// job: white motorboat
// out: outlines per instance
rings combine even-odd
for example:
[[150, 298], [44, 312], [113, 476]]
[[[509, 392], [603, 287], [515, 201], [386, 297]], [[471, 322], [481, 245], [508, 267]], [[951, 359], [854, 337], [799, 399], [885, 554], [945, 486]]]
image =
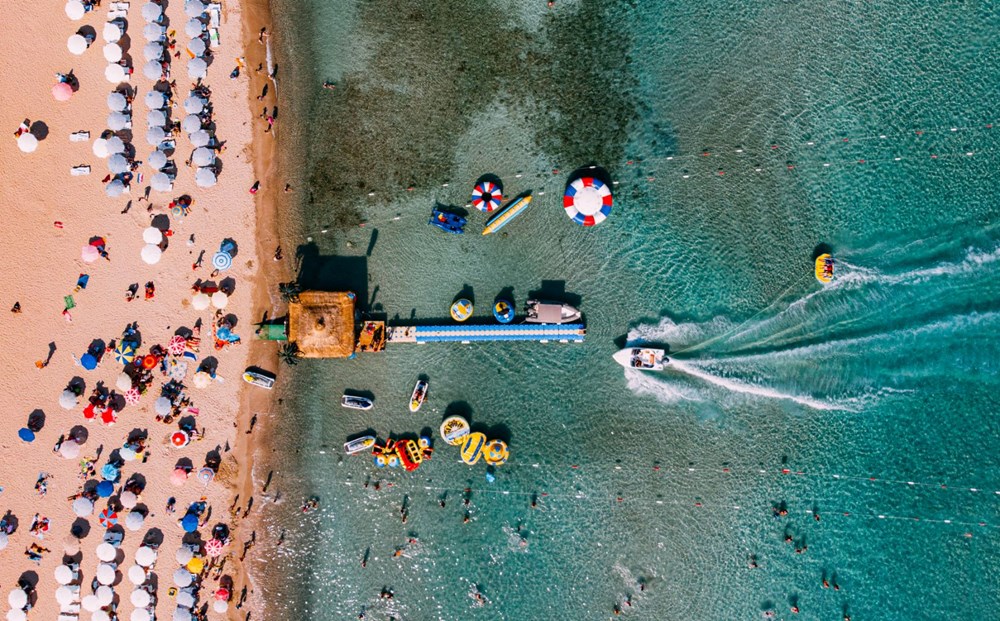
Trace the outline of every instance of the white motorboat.
[[572, 306], [564, 303], [542, 301], [540, 300], [527, 300], [526, 305], [526, 323], [547, 324], [564, 324], [578, 322], [582, 316], [579, 310]]
[[664, 349], [643, 348], [625, 348], [617, 352], [613, 355], [613, 359], [624, 367], [638, 370], [649, 371], [661, 371], [670, 360], [666, 357], [666, 353]]
[[346, 408], [362, 410], [370, 410], [373, 406], [373, 401], [366, 397], [350, 395], [346, 394], [342, 396], [341, 405]]

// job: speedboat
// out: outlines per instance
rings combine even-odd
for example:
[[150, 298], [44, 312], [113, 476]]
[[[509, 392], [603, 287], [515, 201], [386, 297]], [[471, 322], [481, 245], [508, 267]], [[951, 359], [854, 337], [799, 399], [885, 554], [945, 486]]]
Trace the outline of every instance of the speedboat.
[[373, 401], [366, 397], [345, 394], [342, 397], [341, 404], [344, 408], [363, 410], [370, 410], [373, 406]]
[[249, 384], [270, 390], [274, 386], [276, 378], [274, 376], [248, 369], [243, 372], [243, 380]]
[[815, 261], [815, 276], [818, 281], [823, 284], [828, 284], [834, 279], [834, 259], [829, 253], [825, 253], [818, 256]]
[[509, 324], [514, 320], [515, 314], [512, 301], [504, 299], [499, 299], [495, 301], [493, 308], [493, 315], [498, 322], [502, 324]]
[[428, 224], [435, 226], [448, 233], [459, 234], [464, 233], [463, 228], [467, 221], [465, 217], [435, 208], [429, 221]]
[[651, 371], [658, 371], [663, 370], [665, 364], [669, 362], [665, 350], [661, 349], [645, 348], [625, 348], [617, 352], [613, 355], [613, 359], [624, 367], [638, 370]]
[[428, 386], [428, 382], [424, 380], [418, 380], [412, 392], [409, 406], [410, 412], [418, 412], [426, 399]]
[[579, 310], [568, 304], [535, 300], [528, 300], [526, 303], [526, 311], [527, 315], [525, 323], [551, 324], [560, 324], [571, 323], [579, 321], [582, 315]]
[[344, 444], [345, 453], [349, 455], [355, 454], [370, 449], [375, 443], [377, 439], [373, 436], [363, 436], [349, 441]]
[[526, 209], [530, 204], [533, 197], [529, 194], [514, 200], [490, 217], [482, 233], [485, 236], [497, 232], [512, 221]]

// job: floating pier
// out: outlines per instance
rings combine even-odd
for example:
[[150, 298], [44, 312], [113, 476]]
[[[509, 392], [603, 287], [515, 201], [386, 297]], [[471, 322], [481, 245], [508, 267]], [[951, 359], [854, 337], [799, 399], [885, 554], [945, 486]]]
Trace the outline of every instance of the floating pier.
[[583, 342], [586, 332], [585, 324], [491, 324], [487, 325], [397, 326], [388, 328], [388, 343], [414, 343], [453, 342], [462, 343], [508, 341], [561, 342]]

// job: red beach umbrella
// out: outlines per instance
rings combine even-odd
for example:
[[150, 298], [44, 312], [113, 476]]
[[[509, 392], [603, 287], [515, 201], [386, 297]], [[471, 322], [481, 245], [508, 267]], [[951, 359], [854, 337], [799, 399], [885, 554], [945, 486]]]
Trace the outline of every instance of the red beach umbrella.
[[118, 418], [117, 414], [114, 409], [109, 407], [110, 408], [105, 408], [101, 415], [101, 419], [103, 423], [110, 426], [116, 423]]
[[149, 370], [153, 369], [157, 365], [157, 360], [156, 356], [151, 355], [146, 355], [143, 359], [142, 364], [143, 368]]
[[171, 438], [171, 442], [174, 446], [179, 448], [185, 446], [189, 443], [190, 439], [188, 433], [182, 430], [178, 430], [172, 434]]
[[[214, 599], [221, 601], [226, 601], [230, 598], [230, 593], [228, 589], [220, 588], [214, 592]], [[219, 541], [217, 540], [211, 540], [214, 541]]]
[[170, 340], [167, 346], [168, 353], [175, 356], [180, 356], [184, 353], [187, 341], [182, 335], [174, 335]]
[[99, 516], [99, 523], [106, 528], [116, 525], [118, 521], [118, 513], [107, 507]]

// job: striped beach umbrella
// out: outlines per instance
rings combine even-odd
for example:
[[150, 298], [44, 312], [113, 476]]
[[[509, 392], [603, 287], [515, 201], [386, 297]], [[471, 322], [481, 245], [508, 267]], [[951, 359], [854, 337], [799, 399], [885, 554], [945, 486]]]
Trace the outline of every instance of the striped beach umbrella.
[[220, 251], [213, 255], [212, 262], [213, 267], [221, 271], [229, 269], [232, 265], [232, 257], [229, 253]]
[[118, 513], [109, 507], [103, 510], [99, 515], [99, 523], [106, 528], [110, 528], [118, 523]]
[[170, 340], [167, 346], [168, 353], [175, 356], [179, 356], [183, 354], [185, 350], [187, 342], [186, 338], [180, 335], [174, 335]]
[[139, 403], [141, 395], [138, 389], [133, 387], [128, 390], [124, 393], [124, 397], [126, 404], [133, 405]]
[[[212, 539], [204, 544], [206, 554], [212, 557], [219, 556], [222, 552], [224, 548], [223, 542], [217, 539]], [[228, 597], [228, 591], [227, 593], [227, 599]]]
[[128, 365], [132, 363], [135, 357], [135, 348], [128, 342], [123, 341], [118, 343], [113, 353], [115, 361], [123, 365]]
[[490, 212], [500, 206], [502, 199], [502, 192], [499, 186], [489, 181], [483, 181], [475, 185], [472, 193], [471, 202], [474, 207], [479, 210], [485, 212]]

